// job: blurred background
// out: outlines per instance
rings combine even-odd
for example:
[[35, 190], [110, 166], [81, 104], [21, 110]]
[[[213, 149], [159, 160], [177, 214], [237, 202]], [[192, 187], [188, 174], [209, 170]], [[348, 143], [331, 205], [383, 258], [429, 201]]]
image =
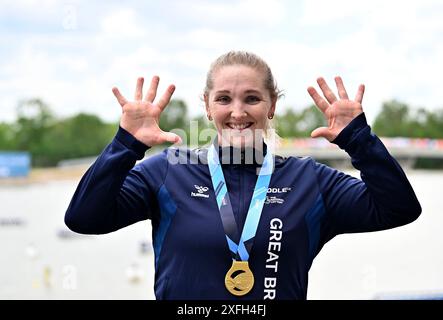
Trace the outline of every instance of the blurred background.
[[[321, 75], [332, 84], [334, 75], [342, 75], [349, 95], [354, 95], [359, 84], [364, 82], [366, 89], [363, 105], [369, 124], [404, 168], [423, 207], [422, 216], [414, 223], [397, 229], [368, 234], [342, 235], [327, 243], [311, 267], [308, 299], [431, 299], [443, 297], [442, 209], [443, 171], [443, 105], [441, 101], [441, 76], [443, 68], [443, 3], [437, 0], [365, 1], [327, 0], [295, 1], [284, 0], [194, 1], [108, 1], [0, 0], [0, 299], [153, 299], [153, 255], [149, 220], [108, 235], [84, 236], [72, 233], [63, 225], [64, 214], [81, 176], [116, 133], [121, 110], [110, 89], [116, 85], [126, 97], [132, 97], [137, 76], [161, 75], [160, 93], [172, 82], [177, 88], [174, 97], [160, 120], [165, 131], [179, 128], [199, 144], [198, 133], [207, 126], [201, 96], [210, 62], [228, 50], [248, 50], [256, 53], [267, 61], [285, 95], [278, 103], [275, 125], [283, 140], [279, 153], [286, 155], [307, 155], [358, 177], [345, 154], [326, 141], [310, 139], [309, 133], [324, 122], [321, 114], [313, 107], [306, 89]], [[198, 128], [191, 131], [191, 120]]]

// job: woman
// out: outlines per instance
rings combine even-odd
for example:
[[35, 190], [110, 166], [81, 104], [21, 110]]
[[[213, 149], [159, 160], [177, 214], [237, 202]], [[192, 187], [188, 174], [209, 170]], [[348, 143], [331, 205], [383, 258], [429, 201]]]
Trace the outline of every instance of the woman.
[[[341, 78], [336, 78], [338, 99], [322, 77], [317, 80], [326, 100], [312, 87], [307, 88], [309, 93], [328, 121], [329, 126], [315, 129], [311, 137], [323, 137], [336, 144], [351, 156], [354, 167], [361, 171], [362, 181], [318, 163], [312, 159], [274, 156], [262, 139], [271, 132], [269, 120], [273, 118], [279, 93], [270, 69], [264, 61], [250, 52], [230, 52], [216, 59], [209, 70], [204, 96], [208, 118], [214, 121], [218, 136], [208, 148], [181, 153], [171, 147], [133, 167], [137, 159], [142, 159], [147, 148], [166, 142], [177, 143], [181, 138], [158, 127], [159, 118], [173, 94], [174, 86], [170, 85], [164, 95], [154, 104], [160, 78], [154, 77], [145, 98], [142, 94], [143, 78], [138, 79], [134, 101], [127, 101], [115, 87], [113, 91], [123, 110], [120, 127], [114, 139], [82, 178], [65, 216], [67, 226], [78, 233], [99, 234], [111, 232], [141, 220], [151, 219], [153, 228], [153, 242], [155, 254], [155, 292], [157, 299], [306, 299], [309, 270], [313, 260], [325, 243], [338, 234], [388, 229], [412, 222], [421, 214], [421, 207], [403, 171], [376, 136], [370, 133], [361, 105], [364, 89], [361, 84], [354, 100], [349, 99]], [[171, 154], [187, 161], [172, 162]], [[253, 150], [252, 158], [246, 153]], [[242, 156], [234, 160], [235, 154]], [[196, 157], [199, 161], [190, 163]]]

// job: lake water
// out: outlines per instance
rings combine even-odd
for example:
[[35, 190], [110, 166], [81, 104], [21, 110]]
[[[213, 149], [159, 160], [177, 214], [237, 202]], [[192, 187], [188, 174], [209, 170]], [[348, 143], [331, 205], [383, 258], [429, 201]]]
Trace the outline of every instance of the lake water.
[[[63, 221], [64, 214], [78, 181], [54, 181], [18, 186], [0, 184], [0, 299], [154, 299], [153, 286], [153, 252], [150, 244], [151, 229], [149, 221], [141, 222], [108, 235], [94, 236], [75, 236], [67, 231]], [[415, 223], [396, 229], [373, 233], [345, 235], [338, 236], [326, 245], [313, 263], [310, 274], [308, 299], [353, 299], [398, 298], [421, 296], [443, 295], [443, 213], [443, 171], [409, 171], [407, 174], [423, 207], [423, 214]], [[358, 172], [348, 171], [355, 176]]]

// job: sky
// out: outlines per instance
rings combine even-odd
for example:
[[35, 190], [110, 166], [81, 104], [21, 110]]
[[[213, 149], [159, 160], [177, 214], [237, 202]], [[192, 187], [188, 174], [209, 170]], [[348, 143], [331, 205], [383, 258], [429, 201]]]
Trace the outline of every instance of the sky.
[[121, 111], [110, 89], [116, 85], [125, 96], [132, 98], [137, 77], [142, 76], [149, 80], [153, 75], [160, 75], [160, 93], [171, 83], [177, 85], [174, 98], [186, 100], [191, 116], [204, 115], [204, 107], [201, 97], [209, 64], [220, 55], [231, 50], [249, 50], [261, 56], [270, 66], [279, 85], [286, 95], [277, 104], [277, 114], [289, 108], [300, 110], [312, 103], [306, 90], [321, 75], [332, 85], [334, 76], [341, 75], [349, 94], [353, 98], [360, 83], [367, 85], [362, 107], [371, 123], [385, 100], [396, 99], [414, 106], [432, 110], [443, 107], [441, 89], [443, 65], [443, 0], [372, 0], [368, 1], [324, 0], [295, 1], [291, 0], [238, 0], [150, 1], [34, 0], [0, 0], [0, 121], [15, 121], [18, 101], [36, 97], [43, 99], [60, 118], [83, 112], [96, 114], [108, 121], [118, 121]]

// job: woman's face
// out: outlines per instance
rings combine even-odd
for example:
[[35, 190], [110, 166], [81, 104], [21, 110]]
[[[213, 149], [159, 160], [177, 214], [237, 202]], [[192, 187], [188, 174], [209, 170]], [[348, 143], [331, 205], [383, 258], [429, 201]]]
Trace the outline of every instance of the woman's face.
[[275, 107], [275, 101], [272, 101], [269, 90], [264, 87], [264, 75], [258, 71], [250, 67], [242, 65], [233, 65], [219, 68], [213, 74], [213, 87], [205, 97], [205, 102], [208, 115], [212, 117], [218, 132], [219, 142], [220, 145], [230, 145], [236, 147], [254, 146], [254, 142], [261, 143], [268, 116], [274, 115]]

